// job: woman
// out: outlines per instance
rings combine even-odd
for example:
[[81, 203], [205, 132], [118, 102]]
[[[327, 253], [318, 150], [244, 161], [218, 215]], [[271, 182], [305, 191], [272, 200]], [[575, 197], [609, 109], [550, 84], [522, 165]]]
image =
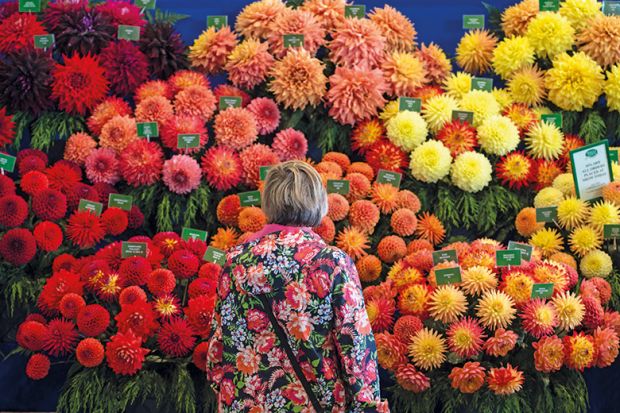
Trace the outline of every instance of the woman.
[[217, 393], [220, 412], [280, 413], [287, 412], [388, 412], [387, 403], [380, 400], [376, 347], [366, 312], [360, 284], [354, 264], [344, 252], [326, 245], [311, 229], [319, 224], [327, 212], [327, 197], [320, 175], [305, 162], [291, 161], [270, 168], [264, 183], [262, 205], [269, 224], [245, 243], [229, 250], [218, 288], [218, 300], [214, 316], [207, 371]]

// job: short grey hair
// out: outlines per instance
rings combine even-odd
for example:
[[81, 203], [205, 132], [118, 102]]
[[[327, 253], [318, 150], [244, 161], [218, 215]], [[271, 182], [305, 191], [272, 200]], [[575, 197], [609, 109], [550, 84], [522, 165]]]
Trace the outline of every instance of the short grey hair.
[[269, 222], [282, 225], [315, 227], [320, 224], [328, 209], [327, 194], [321, 178], [317, 171], [307, 163], [302, 161], [287, 161], [269, 168], [264, 184], [262, 199], [262, 208]]

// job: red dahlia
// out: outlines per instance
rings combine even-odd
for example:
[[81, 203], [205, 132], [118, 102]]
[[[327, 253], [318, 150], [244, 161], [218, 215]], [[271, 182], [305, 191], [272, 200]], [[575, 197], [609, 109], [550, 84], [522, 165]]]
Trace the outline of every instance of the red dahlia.
[[79, 337], [74, 323], [60, 318], [57, 318], [50, 321], [47, 326], [47, 333], [44, 342], [44, 350], [49, 354], [53, 356], [61, 356], [69, 354], [73, 351]]
[[240, 183], [242, 176], [242, 166], [241, 161], [237, 153], [233, 150], [224, 146], [213, 146], [205, 152], [201, 160], [201, 166], [206, 179], [210, 186], [220, 191], [225, 191], [234, 187]]
[[141, 369], [145, 357], [149, 350], [141, 347], [141, 339], [129, 330], [127, 333], [120, 332], [113, 336], [106, 346], [106, 357], [108, 365], [116, 374], [125, 375], [132, 375]]
[[99, 365], [103, 362], [104, 356], [104, 350], [103, 346], [99, 340], [92, 338], [86, 338], [78, 343], [76, 350], [76, 357], [79, 363], [85, 367], [93, 368]]
[[157, 317], [150, 303], [137, 301], [132, 304], [128, 304], [122, 307], [121, 311], [116, 315], [115, 319], [118, 325], [119, 331], [124, 332], [132, 331], [139, 336], [146, 338], [154, 334], [158, 327], [157, 320], [156, 322]]
[[45, 172], [48, 178], [50, 184], [50, 188], [58, 190], [65, 194], [69, 193], [75, 185], [81, 182], [82, 176], [81, 168], [72, 162], [62, 160], [57, 162], [52, 166], [46, 169]]
[[119, 25], [139, 26], [143, 27], [146, 23], [139, 7], [126, 1], [106, 1], [106, 2], [98, 4], [95, 8], [101, 13], [110, 17], [115, 28]]
[[36, 313], [32, 313], [34, 314], [30, 314], [26, 317], [25, 322], [28, 321], [35, 321], [45, 325], [47, 324], [47, 321], [43, 315]]
[[25, 229], [17, 228], [6, 232], [0, 241], [0, 255], [8, 262], [16, 266], [21, 266], [26, 264], [32, 260], [36, 253], [36, 241], [31, 232]]
[[110, 321], [110, 314], [104, 307], [98, 304], [90, 304], [81, 309], [78, 313], [77, 320], [77, 325], [80, 332], [86, 336], [95, 337], [105, 332], [109, 325]]
[[52, 93], [52, 97], [59, 101], [59, 108], [65, 111], [84, 115], [106, 96], [108, 89], [108, 82], [104, 75], [104, 69], [100, 66], [97, 58], [88, 54], [82, 58], [78, 53], [70, 57], [64, 56], [64, 65], [56, 64], [53, 74]]
[[134, 205], [133, 205], [131, 210], [129, 214], [129, 220], [128, 227], [131, 229], [135, 229], [139, 228], [143, 225], [144, 221], [144, 216], [138, 206]]
[[177, 233], [173, 232], [160, 232], [153, 237], [153, 243], [159, 248], [161, 252], [165, 257], [169, 257], [174, 251], [178, 250], [181, 246], [181, 237]]
[[163, 164], [163, 153], [161, 147], [156, 143], [147, 141], [142, 139], [131, 142], [120, 155], [120, 171], [123, 177], [128, 184], [135, 187], [146, 186], [153, 184], [159, 180], [162, 172]]
[[209, 351], [209, 342], [201, 342], [195, 347], [193, 355], [192, 360], [195, 366], [202, 371], [206, 371], [207, 365], [207, 359]]
[[389, 141], [385, 140], [381, 140], [371, 146], [366, 154], [366, 161], [373, 169], [376, 174], [379, 169], [384, 169], [401, 173], [407, 164], [407, 156], [405, 152]]
[[40, 351], [43, 347], [45, 338], [47, 334], [47, 328], [43, 323], [35, 321], [26, 321], [21, 323], [16, 334], [16, 340], [19, 346], [30, 351]]
[[[83, 296], [83, 283], [81, 280], [79, 275], [64, 269], [55, 269], [54, 275], [47, 279], [45, 284], [39, 296], [38, 303], [39, 308], [45, 313], [53, 314], [57, 314], [60, 302], [65, 295], [70, 293], [74, 293], [80, 296]], [[54, 266], [56, 268], [56, 262]]]
[[152, 271], [147, 278], [147, 286], [149, 290], [153, 295], [157, 296], [161, 296], [169, 294], [173, 291], [176, 285], [176, 279], [173, 272], [167, 269], [160, 268]]
[[133, 93], [137, 87], [148, 79], [148, 61], [146, 57], [135, 44], [129, 41], [121, 40], [116, 43], [111, 43], [100, 53], [102, 65], [105, 70], [106, 77], [110, 84], [110, 88], [113, 93], [120, 96], [127, 96]]
[[75, 212], [68, 220], [66, 230], [68, 238], [76, 245], [83, 249], [93, 247], [105, 237], [105, 229], [99, 217], [92, 213], [87, 211], [82, 211], [80, 212]]
[[199, 257], [203, 257], [207, 249], [207, 245], [204, 241], [197, 239], [190, 239], [183, 242], [184, 249], [189, 250], [194, 256]]
[[2, 107], [0, 110], [0, 147], [7, 145], [12, 143], [15, 136], [15, 124], [12, 119], [12, 116], [8, 116], [6, 112], [6, 108]]
[[28, 205], [24, 199], [16, 195], [8, 195], [0, 198], [0, 226], [9, 227], [16, 227], [21, 225], [26, 219], [28, 215]]
[[39, 171], [33, 170], [35, 171], [30, 171], [24, 174], [20, 182], [20, 187], [22, 191], [31, 196], [49, 187], [49, 181], [46, 175]]
[[121, 234], [127, 229], [128, 223], [128, 216], [127, 212], [119, 208], [112, 207], [107, 209], [101, 216], [101, 221], [108, 235], [117, 236]]
[[52, 273], [54, 274], [62, 270], [68, 271], [70, 272], [74, 270], [77, 266], [78, 260], [70, 254], [61, 254], [55, 258], [52, 264]]
[[218, 264], [210, 262], [206, 262], [208, 263], [203, 264], [200, 269], [198, 274], [200, 278], [207, 278], [217, 282], [222, 269]]
[[197, 278], [189, 284], [188, 292], [190, 298], [195, 298], [202, 295], [211, 295], [215, 294], [217, 285], [212, 279], [206, 278]]
[[56, 189], [45, 189], [35, 194], [32, 198], [32, 209], [36, 217], [43, 220], [57, 221], [63, 218], [67, 211], [67, 200], [66, 196]]
[[175, 275], [178, 279], [187, 279], [197, 274], [200, 263], [200, 260], [188, 250], [177, 250], [168, 259], [168, 267]]
[[44, 221], [37, 224], [34, 229], [33, 233], [38, 246], [42, 251], [49, 252], [56, 251], [62, 243], [63, 237], [62, 229], [55, 223], [48, 221]]
[[140, 302], [145, 304], [147, 301], [147, 297], [145, 291], [141, 288], [135, 285], [133, 286], [127, 287], [122, 290], [119, 295], [119, 303], [122, 307]]
[[15, 52], [24, 49], [32, 49], [34, 46], [33, 39], [35, 35], [43, 35], [47, 34], [42, 24], [38, 22], [36, 14], [26, 13], [15, 13], [0, 21], [0, 52], [6, 54]]
[[20, 175], [23, 176], [28, 172], [33, 171], [45, 171], [46, 167], [45, 162], [41, 158], [33, 156], [28, 156], [19, 161], [18, 162], [17, 167]]
[[175, 318], [163, 323], [158, 333], [157, 341], [160, 349], [165, 354], [171, 357], [184, 357], [190, 353], [196, 342], [193, 331], [186, 320], [181, 318]]
[[80, 182], [74, 185], [71, 189], [66, 192], [68, 209], [72, 211], [78, 208], [80, 200], [84, 199], [96, 202], [100, 201], [99, 200], [99, 195], [97, 191], [91, 186]]
[[189, 300], [188, 307], [185, 308], [185, 313], [187, 316], [190, 324], [196, 333], [204, 337], [209, 334], [213, 312], [215, 305], [215, 296], [209, 296], [203, 295]]
[[0, 196], [3, 196], [15, 194], [16, 188], [14, 181], [12, 179], [5, 175], [0, 175]]
[[33, 354], [30, 358], [26, 366], [26, 374], [30, 379], [35, 380], [40, 380], [44, 378], [48, 375], [51, 364], [49, 358], [42, 354]]
[[129, 257], [131, 258], [124, 259], [120, 266], [119, 271], [123, 285], [127, 286], [136, 285], [142, 285], [146, 284], [147, 278], [152, 270], [151, 265], [147, 259], [143, 257]]
[[74, 293], [69, 293], [64, 295], [59, 304], [59, 310], [62, 316], [70, 320], [76, 319], [79, 312], [86, 304], [82, 296]]
[[240, 89], [233, 86], [229, 84], [220, 84], [214, 89], [214, 93], [218, 102], [221, 97], [227, 96], [231, 96], [240, 97], [242, 100], [242, 107], [246, 107], [251, 101], [251, 97], [246, 93]]
[[98, 182], [93, 185], [93, 187], [97, 192], [99, 196], [99, 202], [106, 204], [107, 203], [109, 199], [109, 195], [117, 192], [116, 188], [112, 185], [107, 183], [102, 182]]

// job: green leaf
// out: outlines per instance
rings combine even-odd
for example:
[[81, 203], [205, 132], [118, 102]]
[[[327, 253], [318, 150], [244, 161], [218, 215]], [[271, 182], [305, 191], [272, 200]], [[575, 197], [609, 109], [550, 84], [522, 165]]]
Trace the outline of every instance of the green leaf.
[[481, 2], [487, 11], [488, 15], [488, 23], [487, 25], [489, 30], [499, 38], [501, 39], [505, 36], [501, 26], [501, 11], [497, 7], [485, 2]]
[[589, 144], [597, 142], [604, 138], [606, 134], [606, 126], [604, 121], [600, 115], [597, 111], [589, 111], [586, 115], [579, 129], [579, 135], [584, 138], [586, 144]]
[[190, 15], [175, 13], [167, 11], [163, 11], [158, 8], [153, 12], [146, 12], [145, 15], [149, 23], [153, 24], [159, 22], [169, 23], [173, 25], [180, 21], [184, 20], [190, 17]]
[[304, 111], [302, 110], [297, 110], [295, 111], [290, 113], [290, 114], [284, 122], [283, 125], [282, 129], [291, 128], [296, 128], [304, 115]]

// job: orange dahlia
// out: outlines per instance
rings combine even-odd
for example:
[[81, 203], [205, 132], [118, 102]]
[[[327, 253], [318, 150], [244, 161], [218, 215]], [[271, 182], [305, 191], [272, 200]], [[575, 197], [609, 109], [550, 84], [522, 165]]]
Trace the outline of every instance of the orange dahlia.
[[237, 43], [237, 38], [228, 25], [219, 29], [212, 27], [206, 30], [197, 38], [189, 49], [189, 58], [192, 66], [208, 75], [216, 74], [221, 71], [226, 62], [228, 56], [235, 47]]
[[330, 52], [329, 57], [336, 65], [340, 65], [352, 68], [362, 66], [368, 69], [374, 69], [380, 67], [384, 57], [385, 39], [381, 34], [380, 30], [371, 20], [363, 19], [350, 18], [344, 20], [332, 35], [332, 39], [328, 45]]
[[466, 122], [462, 122], [458, 120], [454, 120], [454, 121], [447, 123], [441, 128], [436, 137], [440, 141], [449, 149], [453, 157], [465, 152], [473, 151], [477, 145], [477, 136], [476, 129]]
[[169, 99], [173, 97], [172, 91], [170, 86], [167, 82], [160, 80], [152, 80], [144, 83], [139, 87], [137, 89], [135, 93], [134, 99], [137, 105], [138, 104], [147, 98], [155, 96], [160, 96]]
[[394, 325], [394, 336], [402, 342], [403, 344], [408, 345], [410, 344], [411, 340], [419, 330], [423, 329], [423, 324], [419, 317], [411, 315], [404, 315], [399, 318]]
[[559, 175], [563, 173], [563, 171], [557, 161], [549, 160], [539, 159], [536, 163], [534, 171], [534, 180], [536, 183], [535, 189], [538, 191], [541, 189], [552, 185], [555, 178]]
[[398, 369], [395, 375], [397, 383], [404, 389], [413, 393], [420, 393], [430, 388], [430, 379], [423, 373], [417, 370], [413, 364], [403, 364]]
[[375, 204], [367, 200], [359, 200], [352, 203], [349, 212], [349, 223], [358, 229], [368, 234], [372, 234], [378, 222], [379, 222], [380, 214], [379, 210]]
[[380, 211], [384, 214], [388, 214], [393, 212], [398, 206], [398, 188], [397, 188], [390, 184], [375, 183], [372, 188], [371, 195], [372, 201], [379, 207]]
[[368, 237], [361, 231], [353, 227], [346, 227], [339, 232], [336, 238], [336, 245], [345, 252], [352, 258], [355, 260], [367, 255], [367, 251], [370, 247]]
[[351, 136], [351, 143], [352, 149], [363, 155], [368, 151], [368, 149], [384, 137], [385, 131], [381, 122], [378, 119], [374, 118], [358, 123], [353, 130]]
[[235, 27], [236, 31], [246, 38], [264, 38], [272, 31], [274, 22], [280, 14], [286, 11], [286, 4], [280, 0], [259, 0], [251, 3], [243, 8], [237, 17]]
[[536, 370], [546, 373], [549, 373], [560, 370], [563, 364], [564, 356], [564, 348], [562, 340], [555, 335], [551, 336], [543, 337], [537, 342], [533, 342], [531, 346], [535, 349], [534, 356], [535, 366]]
[[359, 173], [350, 173], [345, 176], [344, 179], [349, 181], [350, 185], [350, 191], [347, 197], [351, 202], [358, 200], [362, 200], [367, 197], [371, 189], [371, 184], [369, 179], [365, 176]]
[[614, 181], [605, 186], [602, 190], [602, 195], [604, 200], [612, 203], [616, 205], [616, 206], [620, 206], [620, 181]]
[[415, 284], [406, 288], [399, 294], [398, 301], [398, 305], [399, 311], [403, 314], [417, 315], [424, 318], [427, 314], [428, 302], [430, 296], [429, 287], [423, 284]]
[[619, 339], [615, 330], [611, 328], [602, 328], [598, 327], [594, 332], [593, 336], [596, 354], [596, 358], [594, 364], [595, 366], [600, 368], [609, 367], [617, 358], [619, 351]]
[[381, 240], [377, 246], [377, 253], [381, 260], [386, 263], [390, 264], [404, 257], [407, 253], [407, 249], [405, 241], [401, 238], [397, 236], [391, 235], [385, 237]]
[[174, 116], [174, 109], [172, 103], [166, 97], [157, 95], [155, 96], [145, 97], [136, 105], [135, 116], [138, 122], [155, 122], [162, 124]]
[[416, 54], [419, 59], [423, 62], [426, 69], [428, 79], [431, 83], [442, 84], [452, 70], [452, 65], [445, 53], [439, 46], [434, 43], [427, 44], [429, 45], [422, 44]]
[[108, 97], [96, 106], [87, 121], [87, 124], [89, 129], [93, 135], [98, 136], [101, 132], [102, 127], [115, 116], [120, 116], [131, 115], [132, 111], [128, 103], [123, 99], [116, 97]]
[[367, 163], [363, 162], [353, 162], [346, 170], [347, 174], [360, 174], [366, 177], [369, 181], [373, 180], [375, 175], [373, 169]]
[[192, 86], [200, 86], [209, 88], [210, 86], [209, 81], [205, 75], [198, 72], [193, 71], [189, 70], [179, 70], [174, 75], [169, 78], [168, 83], [170, 87], [171, 92], [173, 96], [181, 91], [186, 89]]
[[325, 216], [322, 220], [318, 227], [316, 227], [313, 229], [315, 233], [317, 233], [326, 243], [331, 244], [335, 237], [336, 232], [334, 223], [329, 216]]
[[[163, 145], [177, 153], [191, 154], [199, 152], [206, 144], [209, 138], [207, 130], [204, 125], [204, 121], [200, 117], [181, 115], [175, 115], [160, 126], [160, 138]], [[178, 149], [178, 134], [195, 134], [199, 135], [198, 143], [199, 147]]]
[[566, 335], [563, 340], [564, 344], [564, 351], [565, 365], [570, 368], [575, 370], [582, 371], [586, 368], [590, 368], [593, 364], [596, 358], [596, 348], [594, 344], [594, 339], [591, 335], [587, 335], [582, 332], [578, 333], [574, 331], [572, 336]]
[[239, 229], [244, 232], [256, 232], [262, 229], [266, 225], [267, 221], [266, 216], [260, 208], [256, 207], [247, 207], [242, 209], [240, 213], [239, 212], [238, 223]]
[[461, 68], [470, 73], [477, 74], [482, 74], [486, 72], [490, 69], [493, 56], [493, 52], [497, 44], [498, 40], [492, 33], [487, 30], [476, 29], [466, 33], [462, 38], [459, 43], [456, 50], [456, 61]]
[[249, 187], [255, 188], [260, 185], [260, 166], [271, 166], [279, 163], [279, 159], [278, 157], [269, 146], [262, 144], [254, 144], [242, 150], [239, 156], [242, 164], [244, 181]]
[[590, 19], [584, 29], [579, 32], [576, 43], [580, 51], [584, 52], [600, 65], [604, 67], [611, 66], [620, 62], [620, 16], [605, 15]]
[[407, 17], [397, 10], [386, 4], [383, 8], [374, 8], [369, 15], [370, 20], [375, 23], [381, 33], [386, 40], [388, 51], [399, 51], [407, 52], [415, 50], [415, 41], [417, 34], [412, 22]]
[[369, 147], [369, 149], [365, 156], [367, 162], [373, 169], [376, 173], [380, 169], [402, 173], [403, 169], [407, 164], [408, 160], [407, 154], [405, 152], [390, 141], [381, 139], [373, 145]]
[[220, 112], [216, 115], [213, 127], [216, 141], [220, 145], [224, 145], [236, 150], [240, 150], [254, 143], [258, 137], [257, 125], [251, 112], [243, 108], [229, 108]]
[[205, 152], [201, 160], [201, 165], [203, 173], [209, 185], [220, 191], [226, 191], [236, 186], [241, 182], [242, 174], [242, 166], [241, 161], [237, 153], [230, 149], [224, 146], [213, 146]]
[[209, 88], [197, 85], [188, 87], [178, 93], [177, 94], [174, 101], [174, 108], [177, 115], [197, 117], [204, 121], [209, 121], [212, 117], [215, 111], [217, 103], [215, 96]]
[[249, 89], [253, 88], [264, 81], [274, 62], [274, 57], [268, 52], [268, 44], [255, 39], [250, 38], [245, 40], [236, 46], [229, 55], [225, 68], [228, 73], [228, 77], [233, 84], [238, 87]]
[[398, 367], [407, 363], [407, 359], [406, 354], [407, 350], [406, 346], [397, 339], [391, 334], [387, 333], [379, 333], [375, 335], [377, 351], [377, 360], [384, 369], [391, 371], [398, 369]]
[[394, 212], [390, 220], [390, 224], [393, 230], [397, 235], [405, 237], [413, 235], [416, 229], [417, 225], [417, 218], [415, 214], [411, 209], [401, 208]]
[[138, 139], [135, 119], [128, 116], [117, 116], [109, 120], [103, 127], [99, 139], [99, 145], [103, 148], [110, 148], [119, 153], [120, 153], [132, 142]]
[[513, 299], [517, 305], [521, 305], [527, 303], [530, 299], [534, 283], [531, 277], [523, 271], [518, 269], [513, 269], [504, 275], [504, 279], [501, 285], [501, 290]]
[[469, 358], [475, 356], [481, 352], [485, 337], [484, 330], [476, 320], [470, 317], [466, 317], [454, 323], [447, 329], [448, 345], [449, 349], [460, 357], [463, 358]]
[[520, 35], [524, 35], [531, 19], [533, 19], [539, 12], [539, 0], [522, 0], [521, 2], [505, 9], [501, 17], [501, 22], [502, 30], [505, 32], [506, 36]]
[[474, 393], [480, 389], [484, 385], [485, 379], [485, 368], [481, 366], [479, 362], [466, 362], [461, 369], [461, 367], [454, 367], [448, 377], [450, 378], [452, 388], [457, 389], [462, 393], [469, 394]]
[[382, 269], [382, 265], [380, 260], [374, 255], [367, 255], [362, 257], [355, 262], [356, 266], [360, 280], [363, 282], [371, 282], [376, 280], [380, 277]]
[[416, 235], [420, 238], [427, 240], [434, 245], [440, 244], [443, 240], [445, 236], [445, 229], [442, 223], [435, 215], [428, 212], [424, 212], [420, 218], [419, 217], [418, 226], [416, 230]]
[[219, 203], [216, 209], [216, 215], [219, 222], [225, 225], [238, 226], [238, 219], [241, 209], [239, 196], [235, 194], [224, 197]]
[[434, 249], [433, 244], [432, 244], [428, 241], [424, 239], [415, 239], [417, 240], [412, 240], [408, 245], [408, 253], [411, 254], [415, 253], [415, 252], [427, 250], [432, 252]]
[[498, 178], [503, 184], [508, 186], [513, 189], [519, 189], [532, 183], [532, 179], [535, 171], [535, 162], [521, 151], [515, 151], [502, 157], [496, 166], [496, 173]]
[[521, 103], [514, 103], [509, 106], [503, 110], [502, 114], [510, 119], [520, 130], [521, 134], [525, 133], [535, 124], [539, 122], [539, 117], [528, 105]]
[[346, 198], [340, 194], [334, 193], [328, 194], [328, 212], [327, 216], [331, 219], [336, 222], [340, 221], [346, 218], [349, 212], [350, 206]]
[[218, 228], [216, 233], [211, 238], [210, 246], [223, 250], [227, 250], [232, 247], [236, 245], [238, 240], [239, 234], [234, 228]]
[[390, 89], [388, 93], [395, 97], [402, 96], [417, 96], [417, 91], [428, 82], [427, 72], [423, 62], [412, 53], [398, 52], [394, 52], [386, 57], [381, 67], [383, 71], [386, 82]]
[[286, 8], [279, 13], [276, 18], [267, 37], [271, 51], [278, 59], [283, 57], [293, 48], [285, 48], [283, 38], [285, 34], [296, 34], [303, 35], [303, 48], [308, 51], [311, 55], [315, 55], [317, 51], [325, 42], [325, 32], [319, 19], [312, 13], [299, 9], [294, 9]]
[[528, 207], [521, 210], [517, 215], [515, 222], [515, 226], [519, 234], [524, 237], [529, 237], [540, 229], [544, 227], [544, 223], [537, 222], [536, 216], [536, 212], [535, 208]]
[[88, 134], [82, 132], [78, 132], [71, 135], [67, 140], [64, 153], [64, 159], [74, 162], [82, 167], [86, 159], [97, 146], [96, 141]]
[[322, 24], [323, 28], [330, 32], [336, 28], [341, 23], [345, 21], [345, 7], [346, 3], [345, 0], [305, 0], [301, 6], [302, 10], [310, 12], [316, 16]]
[[496, 368], [491, 368], [487, 377], [487, 382], [490, 390], [497, 395], [509, 395], [521, 390], [524, 380], [523, 373], [513, 367], [507, 363], [506, 367]]

